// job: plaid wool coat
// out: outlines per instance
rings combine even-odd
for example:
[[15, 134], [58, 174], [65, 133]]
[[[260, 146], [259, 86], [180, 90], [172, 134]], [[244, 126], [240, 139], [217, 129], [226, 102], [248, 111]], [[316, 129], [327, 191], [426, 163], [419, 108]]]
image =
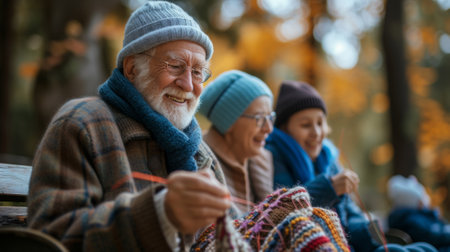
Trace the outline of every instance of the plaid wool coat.
[[[130, 178], [133, 171], [140, 172], [166, 178], [165, 154], [142, 124], [135, 121], [113, 109], [98, 97], [89, 97], [69, 101], [59, 110], [51, 122], [39, 146], [35, 156], [29, 190], [28, 209], [28, 223], [31, 228], [43, 231], [55, 237], [72, 251], [166, 251], [170, 250], [162, 231], [154, 205], [153, 195], [165, 186], [142, 180]], [[210, 149], [202, 142], [195, 156], [199, 169], [212, 169], [220, 182], [224, 183], [223, 174]], [[118, 185], [118, 181], [124, 181]]]

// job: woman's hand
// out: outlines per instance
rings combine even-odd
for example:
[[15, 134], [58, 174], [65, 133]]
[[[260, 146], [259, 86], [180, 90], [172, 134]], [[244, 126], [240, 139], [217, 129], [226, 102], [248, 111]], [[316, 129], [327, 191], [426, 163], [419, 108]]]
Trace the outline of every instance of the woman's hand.
[[340, 196], [344, 194], [348, 194], [357, 190], [358, 189], [359, 181], [360, 183], [359, 177], [356, 173], [350, 170], [343, 170], [342, 172], [336, 175], [331, 178], [332, 185], [337, 195]]

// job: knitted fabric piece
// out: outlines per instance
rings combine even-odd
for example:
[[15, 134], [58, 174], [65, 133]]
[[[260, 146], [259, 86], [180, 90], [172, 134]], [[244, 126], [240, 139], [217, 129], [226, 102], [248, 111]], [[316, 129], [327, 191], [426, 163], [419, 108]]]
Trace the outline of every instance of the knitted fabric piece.
[[295, 187], [289, 190], [282, 188], [272, 193], [245, 216], [234, 221], [233, 227], [228, 224], [229, 218], [225, 217], [204, 231], [190, 251], [350, 251], [348, 244], [336, 213], [326, 209], [311, 207], [308, 192], [302, 187]]

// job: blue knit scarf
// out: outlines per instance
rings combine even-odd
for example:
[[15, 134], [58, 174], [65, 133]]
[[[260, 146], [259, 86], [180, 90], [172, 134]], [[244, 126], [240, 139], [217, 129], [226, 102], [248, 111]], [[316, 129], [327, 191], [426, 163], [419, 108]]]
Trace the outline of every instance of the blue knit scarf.
[[194, 117], [186, 129], [182, 131], [173, 126], [171, 122], [166, 118], [152, 109], [144, 99], [140, 93], [126, 77], [116, 68], [109, 79], [99, 87], [99, 94], [103, 100], [126, 115], [143, 124], [146, 129], [150, 131], [151, 134], [165, 152], [166, 157], [167, 171], [169, 173], [176, 170], [197, 171], [197, 166], [193, 155], [198, 151], [198, 147], [201, 141], [201, 130]]
[[328, 138], [323, 140], [322, 150], [314, 163], [308, 155], [302, 148], [298, 142], [289, 135], [276, 127], [266, 140], [268, 144], [278, 149], [278, 154], [281, 155], [281, 159], [285, 161], [288, 169], [294, 176], [294, 180], [304, 184], [314, 179], [317, 174], [328, 174], [331, 166], [338, 157], [338, 150]]

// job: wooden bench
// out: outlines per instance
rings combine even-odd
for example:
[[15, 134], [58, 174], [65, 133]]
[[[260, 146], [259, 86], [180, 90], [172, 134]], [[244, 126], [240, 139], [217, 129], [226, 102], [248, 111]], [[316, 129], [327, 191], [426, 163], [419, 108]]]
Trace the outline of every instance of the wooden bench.
[[27, 211], [26, 204], [29, 182], [32, 168], [30, 166], [0, 163], [0, 226], [26, 226], [26, 219]]
[[57, 240], [49, 235], [37, 230], [27, 228], [27, 212], [26, 203], [32, 167], [30, 166], [0, 163], [0, 242], [2, 251], [31, 251], [68, 252], [68, 250]]
[[[26, 203], [29, 183], [32, 167], [30, 166], [0, 163], [0, 238], [5, 238], [1, 235], [1, 231], [9, 230], [5, 233], [11, 234], [11, 230], [1, 228], [5, 228], [26, 227], [27, 213]], [[390, 242], [400, 244], [407, 244], [412, 242], [408, 234], [399, 230], [388, 230], [385, 235], [389, 243]], [[27, 233], [33, 232], [36, 233], [40, 233], [40, 232], [27, 229], [11, 229], [16, 232], [25, 232], [27, 236], [32, 236]], [[47, 243], [53, 243], [60, 247], [63, 247], [56, 241], [47, 241]], [[39, 238], [46, 234], [32, 234], [35, 236], [39, 235]]]

